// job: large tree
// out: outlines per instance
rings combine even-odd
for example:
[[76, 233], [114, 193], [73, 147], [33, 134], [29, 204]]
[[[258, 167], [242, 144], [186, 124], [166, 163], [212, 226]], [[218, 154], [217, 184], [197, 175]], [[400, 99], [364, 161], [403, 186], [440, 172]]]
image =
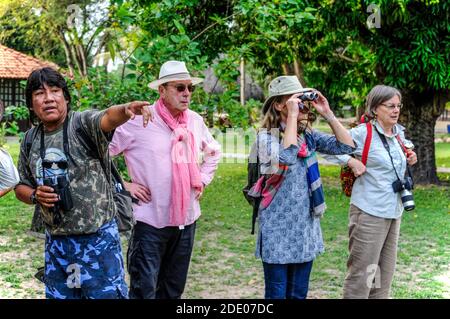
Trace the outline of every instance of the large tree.
[[[263, 68], [267, 74], [295, 73], [308, 84], [321, 89], [334, 104], [352, 103], [357, 106], [362, 106], [363, 97], [374, 84], [381, 83], [394, 86], [401, 90], [405, 107], [402, 111], [401, 123], [407, 127], [407, 134], [414, 142], [419, 161], [412, 170], [418, 183], [438, 183], [435, 162], [434, 133], [435, 123], [449, 99], [450, 70], [449, 65], [450, 48], [449, 35], [449, 1], [400, 0], [300, 1], [278, 0], [271, 1], [241, 0], [233, 8], [237, 11], [234, 28], [234, 46], [247, 48], [247, 54], [253, 56], [257, 65]], [[293, 70], [286, 67], [285, 63], [294, 64]]]
[[92, 65], [93, 59], [97, 54], [101, 52], [113, 35], [110, 31], [111, 23], [109, 12], [109, 1], [103, 0], [0, 0], [0, 40], [19, 50], [29, 51], [49, 60], [61, 63], [61, 56], [65, 56], [63, 66], [68, 68], [71, 75], [75, 72], [86, 78], [88, 71], [88, 67]]
[[[420, 183], [438, 183], [435, 161], [434, 130], [437, 119], [443, 111], [449, 99], [450, 71], [449, 11], [450, 5], [448, 1], [399, 0], [337, 1], [327, 9], [331, 12], [328, 17], [331, 28], [339, 28], [353, 34], [357, 31], [357, 35], [355, 39], [360, 41], [369, 47], [374, 54], [376, 61], [375, 69], [377, 82], [395, 86], [402, 91], [404, 107], [402, 111], [401, 123], [407, 127], [407, 134], [415, 144], [419, 162], [412, 168], [416, 181]], [[371, 28], [367, 27], [367, 20], [371, 20], [370, 14], [374, 14], [375, 18], [379, 17], [379, 25]]]
[[34, 14], [30, 14], [30, 11], [21, 6], [20, 2], [13, 2], [9, 0], [0, 0], [0, 43], [8, 47], [35, 57], [50, 60], [58, 65], [65, 66], [66, 62], [63, 48], [57, 38], [53, 37], [43, 37], [33, 36], [34, 32], [39, 26], [39, 17]]

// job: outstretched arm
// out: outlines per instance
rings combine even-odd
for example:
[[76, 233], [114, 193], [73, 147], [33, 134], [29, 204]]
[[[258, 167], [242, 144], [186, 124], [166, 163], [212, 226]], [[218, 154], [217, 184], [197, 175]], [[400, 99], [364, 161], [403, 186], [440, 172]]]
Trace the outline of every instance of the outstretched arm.
[[355, 145], [352, 138], [348, 132], [342, 124], [337, 120], [329, 106], [327, 99], [318, 91], [316, 91], [319, 96], [318, 100], [312, 101], [312, 104], [319, 114], [323, 116], [327, 121], [338, 141], [342, 143], [346, 144], [352, 147], [355, 147]]
[[150, 111], [148, 107], [150, 104], [144, 101], [135, 101], [124, 104], [111, 106], [111, 107], [107, 109], [103, 117], [102, 117], [100, 125], [103, 132], [110, 132], [130, 119], [134, 119], [135, 115], [143, 115], [143, 126], [146, 127], [148, 122], [152, 120], [152, 116]]

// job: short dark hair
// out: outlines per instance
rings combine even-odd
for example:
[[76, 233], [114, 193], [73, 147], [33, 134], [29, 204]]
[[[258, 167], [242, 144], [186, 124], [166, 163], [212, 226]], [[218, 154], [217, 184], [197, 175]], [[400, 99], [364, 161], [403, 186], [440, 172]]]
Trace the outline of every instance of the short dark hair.
[[66, 82], [62, 74], [50, 67], [46, 67], [34, 70], [28, 77], [25, 92], [26, 100], [26, 104], [30, 112], [30, 119], [33, 123], [36, 121], [36, 117], [33, 111], [32, 98], [32, 93], [35, 91], [43, 88], [45, 83], [48, 86], [61, 88], [63, 92], [65, 98], [68, 103], [68, 111], [70, 110], [70, 106], [71, 98], [69, 90]]

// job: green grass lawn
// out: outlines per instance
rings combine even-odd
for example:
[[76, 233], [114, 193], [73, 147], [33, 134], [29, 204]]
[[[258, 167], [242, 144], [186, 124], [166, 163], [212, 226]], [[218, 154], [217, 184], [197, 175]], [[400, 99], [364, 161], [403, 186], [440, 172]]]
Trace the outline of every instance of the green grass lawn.
[[443, 167], [450, 168], [450, 143], [436, 143], [435, 145], [436, 163], [437, 167]]
[[[263, 280], [261, 263], [254, 257], [255, 235], [250, 235], [251, 223], [251, 211], [240, 191], [246, 180], [245, 164], [221, 164], [214, 181], [206, 190], [202, 203], [202, 216], [198, 223], [196, 239], [188, 280], [184, 298], [263, 298]], [[404, 215], [399, 246], [398, 265], [393, 286], [393, 298], [450, 298], [449, 269], [450, 259], [448, 230], [450, 226], [449, 203], [450, 193], [448, 188], [433, 187], [420, 187], [414, 192], [417, 207], [415, 211]], [[30, 225], [32, 213], [31, 207], [18, 202], [11, 193], [0, 200], [0, 298], [43, 298], [43, 286], [33, 276], [37, 268], [43, 264], [43, 241], [30, 236], [26, 232]], [[310, 298], [340, 298], [342, 293], [342, 284], [345, 276], [347, 253], [347, 223], [348, 199], [340, 192], [337, 177], [339, 172], [337, 167], [323, 165], [321, 170], [325, 186], [328, 209], [322, 223], [326, 252], [315, 261], [311, 279]]]
[[[251, 210], [242, 195], [241, 190], [246, 180], [246, 164], [220, 164], [213, 183], [206, 189], [202, 203], [202, 216], [198, 223], [195, 246], [184, 298], [262, 298], [264, 288], [261, 262], [254, 257], [255, 235], [251, 235]], [[393, 298], [450, 298], [450, 251], [449, 247], [450, 211], [450, 189], [443, 187], [419, 187], [414, 191], [416, 211], [404, 214], [400, 235], [397, 269], [393, 285]], [[32, 208], [17, 201], [12, 193], [0, 199], [0, 298], [43, 298], [44, 287], [33, 276], [39, 266], [43, 265], [43, 241], [26, 234], [31, 222]], [[339, 169], [335, 166], [320, 166], [325, 187], [328, 209], [322, 221], [322, 227], [326, 250], [324, 254], [316, 259], [311, 277], [310, 298], [341, 298], [343, 281], [345, 276], [347, 255], [347, 216], [349, 199], [343, 195], [339, 188]], [[448, 149], [445, 145], [442, 149], [438, 143], [437, 154], [442, 157], [448, 156]], [[18, 154], [18, 145], [11, 145], [9, 149], [15, 159]]]

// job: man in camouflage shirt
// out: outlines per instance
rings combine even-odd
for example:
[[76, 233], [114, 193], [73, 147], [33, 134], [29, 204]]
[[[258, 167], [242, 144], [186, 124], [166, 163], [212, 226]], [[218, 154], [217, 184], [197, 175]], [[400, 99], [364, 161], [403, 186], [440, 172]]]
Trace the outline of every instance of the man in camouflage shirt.
[[[39, 204], [46, 229], [45, 258], [45, 272], [46, 298], [128, 298], [128, 290], [124, 278], [124, 268], [119, 235], [115, 217], [115, 207], [111, 188], [101, 164], [100, 156], [93, 156], [83, 144], [79, 129], [83, 130], [83, 135], [89, 137], [98, 149], [98, 153], [108, 157], [108, 148], [114, 129], [136, 115], [143, 115], [145, 127], [151, 118], [147, 102], [134, 101], [126, 104], [113, 106], [103, 111], [85, 111], [81, 113], [70, 111], [71, 97], [65, 81], [61, 74], [50, 68], [43, 68], [32, 72], [27, 80], [26, 93], [26, 102], [32, 117], [37, 117], [39, 125], [34, 129], [33, 142], [30, 149], [23, 141], [20, 149], [19, 168], [20, 181], [15, 190], [18, 199], [28, 204]], [[75, 125], [75, 118], [81, 123], [80, 128]], [[55, 192], [60, 188], [59, 195]]]

